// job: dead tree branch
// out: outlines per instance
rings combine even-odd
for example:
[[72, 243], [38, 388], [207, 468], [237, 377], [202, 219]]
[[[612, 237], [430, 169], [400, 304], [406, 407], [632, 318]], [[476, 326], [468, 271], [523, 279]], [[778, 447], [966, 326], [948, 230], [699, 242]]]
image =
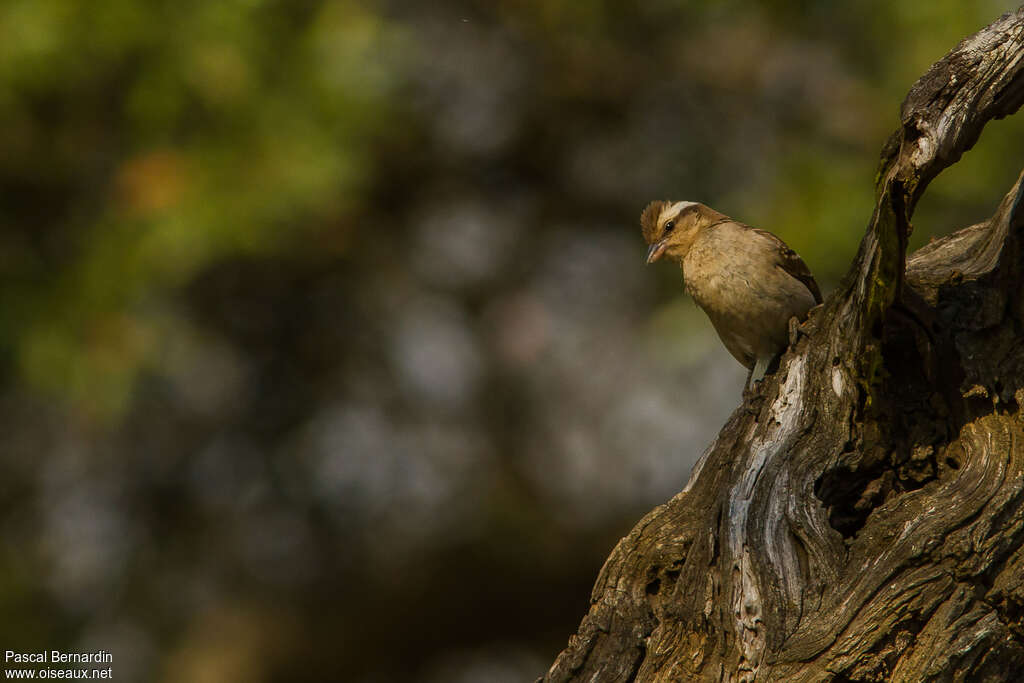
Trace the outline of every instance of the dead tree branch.
[[901, 124], [883, 150], [874, 212], [855, 260], [838, 290], [798, 329], [778, 372], [761, 385], [761, 393], [736, 411], [696, 466], [689, 483], [678, 496], [649, 513], [612, 552], [594, 585], [591, 609], [544, 679], [548, 681], [841, 681], [1012, 680], [1024, 663], [1024, 311], [1022, 180], [1018, 179], [992, 218], [935, 242], [906, 258], [913, 209], [930, 181], [974, 145], [987, 121], [1014, 113], [1024, 100], [1024, 9], [1003, 17], [956, 47], [913, 86], [902, 107]]

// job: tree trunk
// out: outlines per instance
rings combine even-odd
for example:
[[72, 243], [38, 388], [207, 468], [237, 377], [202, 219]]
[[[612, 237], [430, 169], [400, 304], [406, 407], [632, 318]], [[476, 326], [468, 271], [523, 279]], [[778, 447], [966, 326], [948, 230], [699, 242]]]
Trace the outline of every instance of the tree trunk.
[[944, 237], [905, 257], [912, 212], [929, 181], [975, 143], [986, 121], [1016, 112], [1024, 98], [1024, 7], [962, 42], [914, 85], [902, 106], [901, 125], [885, 147], [877, 180], [876, 207], [854, 263], [838, 289], [797, 328], [779, 368], [734, 414], [699, 461], [685, 490], [647, 515], [616, 547], [596, 580], [589, 612], [545, 677], [546, 681], [1003, 681], [1024, 679], [1024, 301], [1021, 295], [1024, 260], [1023, 174], [988, 221]]

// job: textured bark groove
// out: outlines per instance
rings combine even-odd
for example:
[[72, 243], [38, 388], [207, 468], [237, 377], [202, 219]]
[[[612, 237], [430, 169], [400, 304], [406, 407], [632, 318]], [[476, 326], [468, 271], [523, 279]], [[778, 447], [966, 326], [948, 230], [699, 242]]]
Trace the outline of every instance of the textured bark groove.
[[906, 256], [913, 209], [930, 181], [974, 144], [987, 121], [1014, 113], [1024, 101], [1024, 8], [964, 40], [914, 84], [901, 109], [901, 124], [883, 150], [873, 215], [854, 262], [839, 288], [798, 327], [777, 372], [730, 419], [697, 464], [685, 490], [647, 515], [611, 553], [594, 586], [590, 611], [544, 678], [549, 681], [840, 681], [1013, 680], [1024, 661], [1024, 373], [1023, 174], [987, 221], [963, 229]]

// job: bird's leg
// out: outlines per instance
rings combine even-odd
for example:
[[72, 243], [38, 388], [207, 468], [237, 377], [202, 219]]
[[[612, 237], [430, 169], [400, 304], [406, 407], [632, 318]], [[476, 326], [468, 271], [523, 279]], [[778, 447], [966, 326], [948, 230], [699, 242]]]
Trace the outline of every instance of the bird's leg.
[[773, 358], [772, 356], [765, 356], [763, 357], [758, 357], [748, 376], [746, 388], [748, 391], [752, 390], [754, 383], [760, 381], [764, 376]]

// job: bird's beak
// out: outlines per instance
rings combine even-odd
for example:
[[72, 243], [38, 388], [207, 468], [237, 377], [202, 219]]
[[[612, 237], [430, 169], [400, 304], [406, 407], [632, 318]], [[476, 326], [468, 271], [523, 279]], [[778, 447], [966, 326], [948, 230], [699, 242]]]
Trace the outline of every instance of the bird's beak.
[[664, 239], [650, 246], [647, 252], [646, 264], [650, 264], [658, 260], [666, 250], [668, 246], [668, 239]]

